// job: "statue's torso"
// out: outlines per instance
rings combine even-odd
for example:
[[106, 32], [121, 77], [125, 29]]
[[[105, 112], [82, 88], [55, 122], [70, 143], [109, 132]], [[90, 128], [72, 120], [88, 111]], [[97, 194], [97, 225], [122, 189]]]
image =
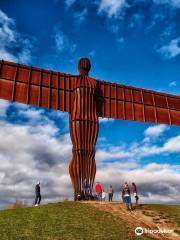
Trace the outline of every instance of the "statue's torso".
[[77, 80], [74, 86], [73, 95], [73, 104], [71, 116], [71, 120], [89, 120], [96, 121], [98, 120], [97, 113], [96, 105], [97, 105], [96, 101], [97, 87], [97, 82], [93, 79], [89, 77], [82, 77], [80, 76]]

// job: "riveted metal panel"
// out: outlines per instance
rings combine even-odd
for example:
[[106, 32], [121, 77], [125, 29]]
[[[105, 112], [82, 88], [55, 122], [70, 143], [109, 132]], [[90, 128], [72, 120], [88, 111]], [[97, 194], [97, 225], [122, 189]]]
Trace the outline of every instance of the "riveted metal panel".
[[[50, 108], [58, 110], [66, 111], [71, 112], [72, 93], [71, 86], [73, 86], [72, 82], [69, 82], [73, 79], [71, 75], [47, 70], [15, 63], [4, 61], [0, 61], [0, 69], [1, 67], [0, 76], [0, 98], [8, 100], [15, 101], [23, 103], [30, 104], [37, 106]], [[76, 80], [76, 77], [73, 78]]]
[[11, 100], [12, 96], [13, 88], [13, 82], [5, 80], [0, 80], [0, 98], [3, 99], [7, 100]]
[[[110, 117], [109, 108], [111, 111], [111, 117], [116, 118], [115, 107], [117, 112], [117, 118], [122, 119], [132, 120], [138, 121], [159, 123], [180, 125], [180, 118], [178, 118], [180, 110], [180, 97], [178, 96], [167, 94], [149, 90], [139, 88], [135, 88], [130, 86], [124, 86], [120, 84], [113, 84], [109, 83], [109, 88], [116, 86], [117, 91], [115, 95], [114, 89], [110, 91], [112, 95], [107, 94], [107, 91], [101, 91], [100, 95], [103, 99], [102, 103], [102, 109], [105, 109], [101, 115], [99, 111], [99, 116], [106, 117]], [[99, 81], [99, 85], [102, 90], [101, 83], [103, 86], [105, 81]], [[106, 82], [106, 89], [108, 89], [108, 82]]]
[[16, 87], [15, 100], [16, 101], [21, 103], [25, 103], [26, 101], [27, 96], [28, 88], [27, 84], [23, 83], [17, 83]]

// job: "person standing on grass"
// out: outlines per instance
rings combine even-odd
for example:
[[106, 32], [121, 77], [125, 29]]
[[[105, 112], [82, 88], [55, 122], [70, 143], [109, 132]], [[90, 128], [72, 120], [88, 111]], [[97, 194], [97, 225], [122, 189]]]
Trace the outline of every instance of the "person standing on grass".
[[41, 194], [40, 187], [40, 183], [39, 181], [35, 187], [35, 206], [38, 206], [40, 204], [41, 200]]
[[85, 178], [82, 185], [83, 192], [84, 194], [84, 198], [87, 200], [89, 197], [89, 187], [90, 187], [88, 182], [86, 178]]
[[114, 191], [112, 185], [110, 185], [108, 190], [109, 198], [109, 202], [111, 202], [113, 198]]
[[104, 189], [102, 189], [102, 201], [106, 202], [105, 201], [106, 199], [106, 193]]
[[125, 203], [127, 210], [132, 210], [132, 206], [131, 199], [130, 190], [128, 185], [126, 181], [123, 186], [122, 193], [122, 198], [124, 203]]
[[100, 183], [98, 182], [97, 182], [95, 187], [95, 191], [98, 201], [102, 201], [102, 187]]
[[139, 198], [137, 194], [137, 187], [135, 183], [133, 181], [132, 184], [131, 190], [134, 196], [136, 201], [136, 205], [138, 205], [138, 202]]

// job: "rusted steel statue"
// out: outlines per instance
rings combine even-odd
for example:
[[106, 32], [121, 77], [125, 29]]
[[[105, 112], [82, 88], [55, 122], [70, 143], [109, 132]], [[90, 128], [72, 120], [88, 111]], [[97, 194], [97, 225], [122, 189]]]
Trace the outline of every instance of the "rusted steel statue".
[[5, 61], [0, 61], [0, 98], [17, 102], [69, 112], [70, 130], [70, 134], [73, 146], [72, 152], [73, 156], [69, 166], [69, 170], [74, 190], [74, 195], [76, 200], [77, 195], [81, 193], [83, 180], [87, 179], [90, 186], [90, 193], [92, 193], [93, 185], [96, 171], [95, 156], [95, 147], [98, 134], [98, 117], [157, 123], [180, 125], [180, 96], [177, 96], [129, 86], [97, 80], [87, 76], [91, 67], [90, 61], [86, 58], [81, 58], [78, 64], [79, 75], [64, 74], [64, 73], [37, 68]]
[[69, 171], [74, 189], [75, 195], [75, 199], [77, 195], [81, 193], [81, 187], [85, 179], [87, 179], [90, 186], [90, 194], [92, 194], [92, 190], [96, 171], [95, 156], [95, 148], [98, 132], [98, 122], [97, 99], [97, 83], [93, 78], [88, 77], [88, 73], [91, 67], [89, 59], [81, 59], [78, 64], [78, 68], [80, 75], [76, 80], [74, 84], [73, 91], [73, 95], [72, 110], [69, 116], [70, 124], [70, 132], [71, 138], [73, 145], [73, 151], [72, 149], [73, 157], [69, 166]]

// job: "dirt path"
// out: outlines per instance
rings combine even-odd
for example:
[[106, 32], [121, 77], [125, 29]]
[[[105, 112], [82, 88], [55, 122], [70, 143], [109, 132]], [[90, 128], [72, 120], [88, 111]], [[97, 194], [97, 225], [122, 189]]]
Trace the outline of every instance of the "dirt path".
[[123, 204], [119, 203], [98, 202], [94, 202], [88, 201], [90, 202], [84, 202], [92, 205], [100, 210], [104, 211], [109, 212], [115, 216], [122, 219], [124, 221], [132, 228], [134, 229], [137, 227], [141, 227], [144, 229], [156, 230], [161, 229], [170, 230], [173, 232], [169, 233], [152, 233], [146, 234], [156, 239], [167, 240], [180, 240], [180, 235], [176, 234], [174, 231], [175, 229], [180, 230], [176, 225], [176, 224], [170, 221], [168, 221], [161, 216], [156, 211], [146, 210], [145, 208], [141, 207], [136, 208], [132, 211], [127, 211]]

